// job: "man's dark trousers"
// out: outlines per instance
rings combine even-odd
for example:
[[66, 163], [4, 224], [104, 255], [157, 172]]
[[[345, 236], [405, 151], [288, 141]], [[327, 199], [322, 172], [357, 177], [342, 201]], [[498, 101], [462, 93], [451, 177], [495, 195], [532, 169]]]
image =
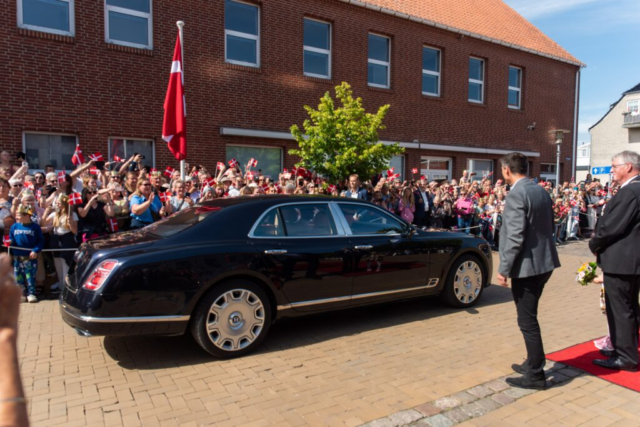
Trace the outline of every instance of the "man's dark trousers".
[[610, 337], [617, 356], [624, 362], [637, 366], [639, 362], [638, 344], [640, 323], [640, 309], [638, 299], [638, 295], [640, 291], [640, 275], [621, 275], [604, 273], [604, 281], [606, 308]]
[[523, 278], [512, 278], [512, 294], [516, 305], [517, 313], [517, 321], [524, 338], [527, 351], [527, 359], [523, 365], [527, 376], [533, 380], [544, 379], [545, 355], [542, 340], [540, 328], [537, 318], [539, 301], [545, 285], [552, 275], [552, 271], [544, 274]]

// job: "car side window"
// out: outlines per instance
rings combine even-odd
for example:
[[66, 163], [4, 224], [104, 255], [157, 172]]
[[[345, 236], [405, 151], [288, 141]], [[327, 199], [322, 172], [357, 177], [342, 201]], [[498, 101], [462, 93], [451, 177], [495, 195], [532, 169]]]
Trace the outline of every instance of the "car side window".
[[259, 222], [257, 226], [254, 231], [253, 235], [257, 237], [282, 237], [285, 235], [283, 226], [282, 221], [279, 214], [278, 209], [274, 208], [265, 215]]
[[405, 227], [401, 222], [394, 218], [389, 214], [378, 209], [364, 205], [350, 204], [345, 204], [339, 203], [340, 209], [351, 229], [353, 235], [371, 235], [400, 234], [404, 232]]
[[328, 204], [321, 203], [315, 204], [312, 203], [308, 204], [302, 204], [281, 206], [279, 209], [284, 225], [285, 232], [287, 237], [316, 236], [332, 236], [338, 234], [336, 226]]

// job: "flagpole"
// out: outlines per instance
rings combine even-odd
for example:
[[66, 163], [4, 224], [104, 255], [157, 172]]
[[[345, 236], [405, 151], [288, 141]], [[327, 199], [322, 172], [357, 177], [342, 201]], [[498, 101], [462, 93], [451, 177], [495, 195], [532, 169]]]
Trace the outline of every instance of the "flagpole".
[[[177, 21], [176, 24], [178, 28], [179, 32], [180, 43], [181, 49], [181, 73], [183, 88], [184, 86], [184, 53], [183, 32], [183, 28], [185, 24], [184, 21]], [[180, 161], [180, 168], [181, 180], [185, 180], [185, 174], [186, 162], [184, 159]]]

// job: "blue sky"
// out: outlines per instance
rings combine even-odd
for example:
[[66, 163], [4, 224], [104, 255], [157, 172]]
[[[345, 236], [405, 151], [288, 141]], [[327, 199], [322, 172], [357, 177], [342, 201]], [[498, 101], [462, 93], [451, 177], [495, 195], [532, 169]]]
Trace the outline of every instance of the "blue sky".
[[578, 144], [590, 141], [588, 129], [604, 115], [611, 104], [618, 100], [622, 93], [640, 82], [640, 0], [503, 0], [588, 67], [582, 70], [580, 101], [579, 132]]

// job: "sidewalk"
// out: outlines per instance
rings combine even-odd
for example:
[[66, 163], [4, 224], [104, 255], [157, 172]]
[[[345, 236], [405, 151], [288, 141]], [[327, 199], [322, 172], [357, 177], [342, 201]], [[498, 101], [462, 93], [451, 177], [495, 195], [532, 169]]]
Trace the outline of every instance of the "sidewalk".
[[[472, 403], [507, 392], [494, 390], [483, 397], [475, 396], [487, 391], [477, 386], [492, 384], [499, 389], [499, 378], [512, 374], [511, 363], [520, 363], [525, 355], [524, 344], [516, 324], [515, 310], [509, 289], [492, 286], [485, 291], [480, 306], [460, 311], [443, 306], [436, 300], [421, 300], [346, 311], [277, 323], [258, 353], [239, 359], [220, 361], [212, 359], [187, 337], [82, 338], [62, 322], [56, 302], [48, 301], [21, 307], [20, 340], [23, 376], [33, 425], [98, 426], [195, 426], [278, 425], [357, 426], [430, 403], [462, 392], [477, 397]], [[578, 372], [576, 376], [547, 391], [521, 396], [465, 421], [460, 419], [460, 426], [513, 425], [640, 425], [639, 394]], [[582, 262], [592, 259], [583, 241], [561, 247], [562, 268], [557, 270], [545, 290], [539, 313], [547, 353], [606, 334], [606, 320], [600, 313], [597, 286], [580, 287], [574, 280], [574, 273]], [[425, 425], [429, 416], [441, 415], [453, 424], [442, 421], [442, 426], [454, 424], [443, 412], [410, 420]]]

